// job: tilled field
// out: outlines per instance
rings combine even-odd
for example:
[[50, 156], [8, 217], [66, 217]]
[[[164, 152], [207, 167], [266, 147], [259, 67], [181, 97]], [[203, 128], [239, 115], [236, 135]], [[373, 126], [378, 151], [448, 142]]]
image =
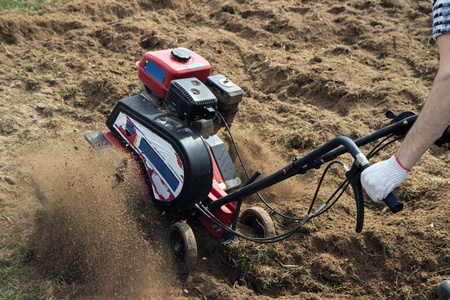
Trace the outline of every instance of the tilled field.
[[[244, 98], [231, 130], [250, 174], [260, 168], [267, 175], [337, 136], [343, 135], [355, 139], [389, 124], [385, 111], [419, 111], [427, 97], [438, 65], [437, 46], [431, 38], [431, 3], [427, 1], [384, 0], [368, 1], [292, 1], [236, 0], [214, 1], [79, 0], [75, 1], [51, 1], [34, 12], [4, 11], [0, 12], [0, 205], [1, 251], [0, 298], [18, 299], [10, 294], [13, 288], [27, 290], [36, 287], [48, 298], [146, 299], [165, 298], [217, 299], [288, 298], [315, 299], [436, 299], [435, 286], [450, 277], [449, 216], [449, 152], [435, 147], [426, 153], [410, 177], [397, 191], [406, 208], [396, 215], [366, 199], [364, 231], [355, 234], [356, 208], [351, 192], [346, 193], [330, 211], [307, 224], [293, 236], [279, 244], [261, 245], [243, 241], [236, 245], [224, 246], [197, 223], [192, 223], [199, 247], [199, 265], [197, 271], [187, 276], [178, 276], [167, 242], [167, 230], [174, 218], [152, 209], [142, 209], [142, 199], [133, 183], [133, 168], [122, 155], [114, 152], [98, 155], [84, 140], [84, 133], [107, 128], [104, 122], [118, 100], [134, 94], [139, 87], [135, 63], [148, 51], [180, 47], [191, 49], [209, 61], [215, 74], [224, 74], [244, 90]], [[323, 171], [315, 170], [281, 183], [263, 192], [265, 199], [278, 211], [299, 217], [305, 214]], [[318, 199], [326, 200], [345, 176], [337, 167], [326, 177]], [[296, 226], [272, 214], [278, 234]], [[394, 143], [372, 161], [390, 157], [397, 148]], [[35, 195], [34, 188], [38, 184], [49, 200], [43, 204]], [[255, 197], [248, 197], [244, 205], [266, 207]], [[230, 150], [241, 178], [245, 177], [234, 152]], [[344, 155], [341, 160], [351, 166], [350, 157]], [[220, 136], [229, 144], [227, 134], [220, 131]]]

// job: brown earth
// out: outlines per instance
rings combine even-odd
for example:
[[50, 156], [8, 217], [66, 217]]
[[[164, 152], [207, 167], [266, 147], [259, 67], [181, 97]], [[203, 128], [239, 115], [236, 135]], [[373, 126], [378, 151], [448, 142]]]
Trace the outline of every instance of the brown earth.
[[[197, 223], [192, 223], [199, 246], [199, 266], [196, 272], [188, 276], [177, 275], [167, 244], [167, 229], [174, 220], [153, 210], [142, 210], [142, 199], [131, 184], [132, 166], [116, 152], [99, 155], [84, 142], [83, 133], [106, 128], [105, 119], [118, 100], [133, 94], [139, 87], [134, 63], [147, 51], [186, 46], [211, 62], [214, 74], [225, 74], [245, 91], [232, 130], [250, 174], [260, 167], [266, 175], [336, 136], [343, 135], [356, 139], [388, 124], [385, 111], [420, 110], [429, 92], [438, 64], [437, 46], [431, 38], [431, 2], [418, 0], [302, 1], [227, 0], [223, 1], [77, 0], [50, 2], [35, 12], [2, 11], [0, 16], [0, 223], [3, 250], [22, 245], [21, 267], [25, 274], [22, 283], [39, 281], [49, 297], [127, 299], [183, 298], [206, 299], [298, 298], [305, 299], [436, 299], [435, 286], [450, 275], [449, 209], [450, 205], [448, 151], [432, 147], [414, 169], [412, 175], [397, 191], [406, 208], [394, 216], [383, 206], [367, 201], [363, 233], [355, 233], [356, 206], [350, 193], [345, 194], [330, 211], [309, 223], [288, 240], [266, 246], [243, 241], [238, 245], [224, 246]], [[322, 171], [316, 170], [284, 182], [263, 192], [263, 196], [276, 210], [300, 217], [306, 212]], [[329, 197], [344, 175], [337, 167], [325, 180], [318, 199]], [[278, 234], [296, 226], [273, 215]], [[37, 183], [49, 199], [44, 206], [33, 193]], [[390, 157], [397, 145], [381, 153], [374, 161]], [[254, 196], [245, 203], [265, 207]], [[343, 161], [351, 166], [350, 157], [342, 156]]]

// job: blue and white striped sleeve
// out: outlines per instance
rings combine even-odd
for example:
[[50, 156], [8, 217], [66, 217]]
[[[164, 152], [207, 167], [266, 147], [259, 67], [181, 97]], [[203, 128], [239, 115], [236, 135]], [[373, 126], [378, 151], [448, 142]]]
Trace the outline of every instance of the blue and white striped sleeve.
[[450, 0], [431, 0], [433, 7], [433, 38], [435, 39], [442, 34], [450, 32]]

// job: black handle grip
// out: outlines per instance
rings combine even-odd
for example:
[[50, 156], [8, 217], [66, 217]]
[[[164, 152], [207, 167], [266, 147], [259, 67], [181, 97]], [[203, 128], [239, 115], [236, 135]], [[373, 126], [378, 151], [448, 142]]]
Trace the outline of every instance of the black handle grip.
[[[385, 204], [389, 207], [392, 213], [396, 213], [402, 210], [404, 206], [403, 204], [395, 194], [396, 193], [392, 192], [388, 194], [388, 195], [384, 200]], [[367, 169], [370, 165], [371, 164], [366, 164], [365, 166], [361, 167], [363, 171], [364, 170]]]
[[402, 210], [403, 208], [403, 204], [395, 194], [396, 193], [392, 192], [388, 194], [388, 196], [383, 200], [390, 209], [392, 213], [396, 213]]

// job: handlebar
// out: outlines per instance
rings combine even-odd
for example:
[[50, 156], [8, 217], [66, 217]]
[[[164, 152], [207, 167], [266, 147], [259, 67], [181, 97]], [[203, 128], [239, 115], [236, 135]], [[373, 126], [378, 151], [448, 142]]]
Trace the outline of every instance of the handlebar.
[[[312, 151], [303, 157], [299, 156], [295, 158], [292, 162], [281, 169], [255, 182], [251, 179], [241, 188], [219, 199], [209, 202], [200, 213], [204, 213], [218, 209], [224, 205], [236, 201], [241, 202], [243, 198], [298, 174], [303, 174], [309, 170], [314, 169], [318, 169], [324, 164], [333, 160], [344, 153], [350, 153], [355, 160], [354, 164], [350, 170], [341, 163], [346, 171], [347, 181], [342, 184], [338, 189], [343, 188], [341, 194], [336, 198], [339, 198], [345, 190], [350, 182], [354, 191], [357, 209], [357, 217], [356, 232], [361, 232], [363, 227], [364, 215], [364, 202], [363, 191], [360, 179], [362, 172], [371, 165], [358, 147], [371, 143], [381, 138], [387, 137], [374, 148], [374, 150], [387, 139], [395, 135], [400, 136], [380, 147], [375, 152], [371, 152], [368, 156], [369, 157], [394, 141], [404, 136], [419, 116], [411, 112], [405, 112], [397, 116], [394, 115], [394, 119], [390, 126], [385, 127], [368, 135], [355, 140], [354, 141], [347, 137], [337, 137]], [[311, 214], [311, 210], [313, 206], [316, 196], [313, 198], [310, 209], [304, 218], [293, 218], [287, 217], [273, 209], [261, 198], [264, 203], [278, 215], [295, 220], [302, 221], [297, 227], [288, 232], [273, 238], [263, 238], [264, 242], [274, 242], [288, 237], [310, 219], [319, 215], [328, 209], [327, 204], [336, 194], [337, 190], [327, 202], [322, 204], [318, 209]], [[385, 204], [389, 207], [392, 213], [396, 213], [402, 210], [404, 206], [394, 192], [390, 192], [384, 200]], [[450, 143], [450, 123], [449, 126], [435, 145], [441, 146]], [[231, 230], [234, 230], [236, 226], [234, 222]], [[332, 161], [324, 172], [332, 165]], [[254, 175], [261, 175], [259, 171]], [[224, 229], [227, 225], [222, 224]], [[335, 200], [330, 206], [334, 204]], [[239, 214], [239, 207], [237, 211]]]
[[447, 144], [449, 151], [450, 149], [450, 145], [448, 145], [450, 142], [450, 123], [443, 133], [439, 138], [439, 139], [435, 141], [435, 145], [439, 147], [442, 147]]
[[[363, 170], [371, 165], [370, 164], [355, 142], [347, 137], [341, 136], [333, 139], [303, 157], [297, 157], [293, 162], [281, 169], [257, 181], [251, 183], [217, 200], [211, 202], [207, 204], [207, 208], [211, 211], [219, 208], [223, 205], [243, 198], [295, 175], [304, 172], [305, 170], [317, 167], [324, 163], [325, 156], [340, 146], [341, 146], [355, 158], [355, 162], [351, 170], [346, 173], [346, 175], [355, 192], [355, 197], [357, 205], [357, 222], [356, 231], [359, 232], [362, 230], [364, 215], [364, 203], [360, 179], [360, 175]], [[397, 197], [390, 194], [386, 200], [386, 203], [390, 208], [392, 212], [398, 212], [403, 208], [403, 204], [399, 201]]]

